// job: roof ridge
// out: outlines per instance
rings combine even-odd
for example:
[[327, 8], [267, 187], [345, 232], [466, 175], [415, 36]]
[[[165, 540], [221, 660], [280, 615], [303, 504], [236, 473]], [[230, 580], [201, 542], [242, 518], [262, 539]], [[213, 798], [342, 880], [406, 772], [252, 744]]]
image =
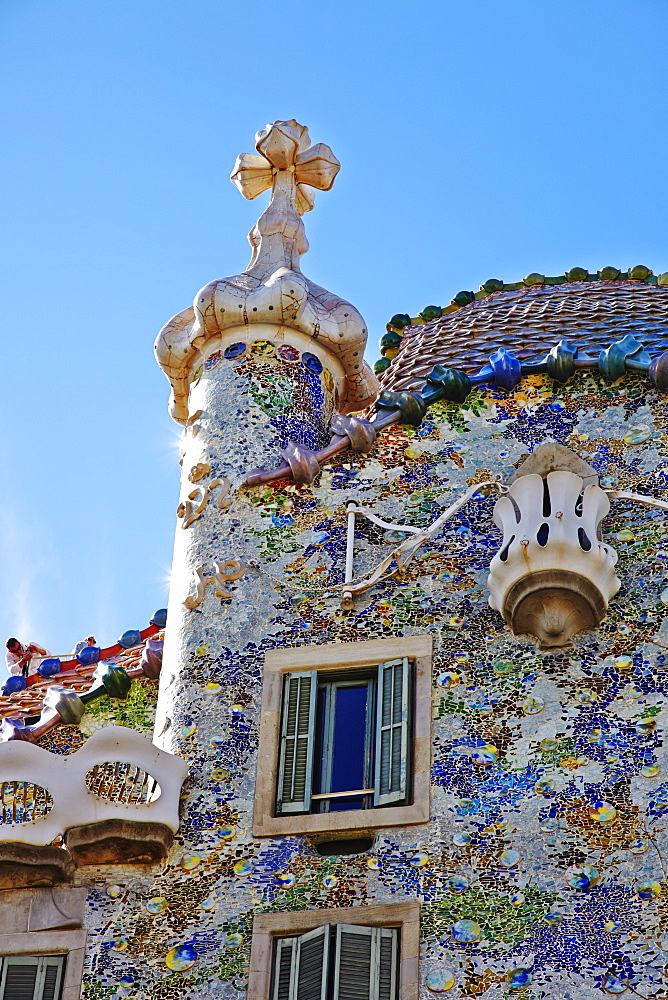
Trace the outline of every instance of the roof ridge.
[[626, 281], [656, 286], [668, 286], [668, 271], [655, 276], [652, 270], [644, 265], [636, 265], [625, 271], [609, 266], [593, 272], [577, 267], [571, 268], [562, 275], [549, 277], [534, 271], [518, 282], [507, 283], [500, 279], [492, 278], [480, 285], [478, 292], [462, 290], [453, 297], [449, 305], [444, 307], [432, 305], [426, 306], [415, 318], [407, 314], [395, 314], [386, 325], [386, 332], [380, 340], [382, 358], [374, 364], [374, 370], [377, 375], [384, 373], [399, 352], [405, 329], [429, 323], [460, 310], [480, 300], [496, 294], [548, 287], [599, 282], [610, 284]]

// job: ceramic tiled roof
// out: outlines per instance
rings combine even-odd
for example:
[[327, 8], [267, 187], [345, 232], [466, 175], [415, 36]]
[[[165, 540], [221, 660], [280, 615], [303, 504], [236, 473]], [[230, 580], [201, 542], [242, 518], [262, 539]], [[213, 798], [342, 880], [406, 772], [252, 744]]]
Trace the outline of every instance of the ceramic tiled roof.
[[472, 373], [485, 365], [490, 354], [498, 347], [504, 347], [521, 360], [538, 357], [548, 352], [562, 338], [578, 346], [580, 354], [596, 354], [629, 333], [642, 342], [652, 355], [668, 349], [668, 286], [640, 281], [596, 280], [550, 285], [538, 285], [491, 293], [430, 322], [404, 327], [399, 352], [380, 379], [381, 388], [395, 390], [420, 387], [435, 363]]
[[[80, 694], [90, 689], [94, 673], [98, 667], [98, 662], [85, 666], [80, 665], [44, 679], [37, 680], [37, 675], [31, 675], [31, 681], [38, 681], [23, 690], [0, 698], [0, 719], [9, 718], [23, 719], [40, 714], [47, 689], [55, 684], [61, 685]], [[144, 642], [143, 642], [114, 658], [114, 663], [127, 671], [131, 676], [141, 673], [139, 666], [144, 648]], [[163, 633], [157, 633], [155, 638], [162, 638]]]

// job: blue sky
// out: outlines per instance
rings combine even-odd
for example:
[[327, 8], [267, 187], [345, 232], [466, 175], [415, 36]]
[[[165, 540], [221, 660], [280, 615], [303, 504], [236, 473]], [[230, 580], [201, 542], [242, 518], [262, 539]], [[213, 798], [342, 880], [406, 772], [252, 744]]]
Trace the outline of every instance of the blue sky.
[[0, 0], [0, 135], [2, 359], [3, 390], [0, 396], [0, 635], [33, 639], [62, 654], [92, 630], [105, 645], [129, 628], [140, 628], [166, 600], [178, 488], [178, 431], [167, 415], [168, 384], [153, 360], [152, 345], [158, 329], [209, 280], [240, 272], [248, 261], [247, 233], [267, 198], [247, 203], [227, 180], [237, 153], [253, 150], [253, 133], [269, 121], [294, 117], [309, 127], [312, 141], [329, 143], [343, 165], [332, 192], [316, 195], [316, 210], [305, 218], [311, 250], [302, 263], [308, 277], [353, 301], [367, 319], [371, 333], [368, 360], [378, 357], [377, 343], [391, 314], [449, 302], [453, 294], [494, 276], [516, 281], [532, 270], [555, 275], [570, 267], [647, 264], [656, 272], [668, 270], [666, 175], [668, 8], [667, 0], [527, 2], [523, 0], [307, 4], [293, 1], [242, 5], [206, 0], [57, 0]]

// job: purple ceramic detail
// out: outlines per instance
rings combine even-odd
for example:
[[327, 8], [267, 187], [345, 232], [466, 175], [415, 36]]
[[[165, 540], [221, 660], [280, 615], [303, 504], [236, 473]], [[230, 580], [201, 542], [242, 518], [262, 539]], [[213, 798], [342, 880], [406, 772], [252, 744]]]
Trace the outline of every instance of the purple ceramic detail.
[[209, 371], [215, 368], [219, 363], [221, 359], [222, 355], [221, 351], [215, 351], [204, 363], [204, 370]]
[[285, 344], [277, 348], [277, 354], [280, 359], [287, 362], [295, 362], [299, 361], [300, 355], [299, 351], [291, 345]]

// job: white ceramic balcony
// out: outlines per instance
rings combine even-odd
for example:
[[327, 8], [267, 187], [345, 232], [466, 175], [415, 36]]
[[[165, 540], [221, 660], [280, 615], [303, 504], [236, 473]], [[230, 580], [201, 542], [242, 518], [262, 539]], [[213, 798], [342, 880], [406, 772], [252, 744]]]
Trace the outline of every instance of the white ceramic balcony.
[[76, 862], [80, 864], [115, 862], [138, 863], [155, 861], [165, 854], [179, 825], [178, 808], [182, 784], [187, 772], [186, 761], [159, 749], [132, 729], [116, 726], [98, 731], [77, 751], [69, 755], [57, 755], [25, 741], [14, 741], [0, 745], [0, 847], [15, 844], [45, 847], [61, 836]]

